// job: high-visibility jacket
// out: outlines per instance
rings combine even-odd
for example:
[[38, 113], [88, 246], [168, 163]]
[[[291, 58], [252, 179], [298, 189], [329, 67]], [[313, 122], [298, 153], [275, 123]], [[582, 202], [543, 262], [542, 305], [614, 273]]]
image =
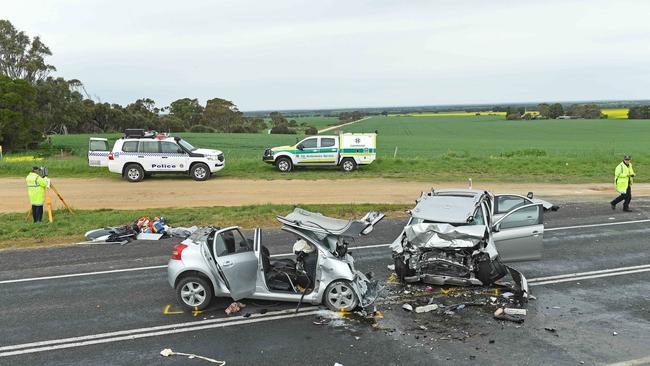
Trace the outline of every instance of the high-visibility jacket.
[[43, 205], [45, 197], [45, 189], [47, 186], [47, 179], [40, 177], [37, 173], [31, 172], [26, 178], [27, 188], [30, 201], [31, 205]]
[[615, 182], [616, 190], [620, 193], [626, 193], [628, 185], [629, 183], [630, 187], [633, 183], [633, 178], [635, 174], [631, 162], [628, 166], [622, 161], [615, 169], [614, 176], [615, 174]]

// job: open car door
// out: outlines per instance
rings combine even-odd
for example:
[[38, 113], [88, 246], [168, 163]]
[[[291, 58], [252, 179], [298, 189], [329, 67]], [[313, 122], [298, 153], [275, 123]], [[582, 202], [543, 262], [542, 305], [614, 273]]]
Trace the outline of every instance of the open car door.
[[225, 285], [229, 289], [232, 299], [237, 300], [248, 297], [254, 293], [256, 286], [258, 267], [258, 258], [255, 253], [252, 243], [247, 241], [238, 228], [234, 227], [221, 230], [216, 233], [212, 245], [216, 267], [220, 277], [225, 281]]
[[493, 238], [500, 257], [503, 261], [512, 261], [539, 260], [542, 256], [544, 224], [543, 223], [543, 207], [539, 204], [529, 204], [511, 210], [493, 224]]
[[278, 221], [287, 226], [303, 230], [306, 230], [318, 233], [354, 237], [361, 235], [367, 235], [374, 229], [374, 225], [384, 218], [384, 214], [379, 212], [368, 212], [363, 218], [356, 220], [347, 220], [327, 217], [319, 213], [315, 213], [298, 208], [286, 216], [277, 216]]
[[109, 144], [107, 138], [100, 138], [92, 137], [89, 139], [88, 152], [88, 162], [90, 167], [108, 167], [108, 156], [110, 152]]
[[494, 196], [493, 218], [494, 222], [498, 221], [502, 217], [509, 212], [519, 207], [530, 204], [535, 203], [526, 197], [518, 195], [512, 194], [499, 194]]

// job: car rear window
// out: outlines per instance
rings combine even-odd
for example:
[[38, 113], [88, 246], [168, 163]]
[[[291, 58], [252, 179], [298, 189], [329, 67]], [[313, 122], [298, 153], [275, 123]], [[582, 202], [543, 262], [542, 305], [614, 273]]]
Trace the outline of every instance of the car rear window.
[[94, 151], [109, 151], [108, 146], [108, 142], [103, 140], [90, 140], [89, 150]]
[[335, 139], [331, 138], [322, 138], [321, 141], [321, 147], [333, 147], [335, 144]]
[[159, 142], [157, 141], [141, 141], [140, 144], [140, 152], [147, 153], [157, 153], [160, 151], [159, 148]]
[[138, 148], [138, 141], [125, 141], [122, 146], [122, 151], [125, 152], [137, 152]]

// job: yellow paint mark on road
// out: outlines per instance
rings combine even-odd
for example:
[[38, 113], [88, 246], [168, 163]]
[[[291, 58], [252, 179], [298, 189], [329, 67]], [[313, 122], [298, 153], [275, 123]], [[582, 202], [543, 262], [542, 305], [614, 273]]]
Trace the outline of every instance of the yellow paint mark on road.
[[169, 304], [164, 307], [163, 312], [164, 315], [173, 315], [182, 314], [185, 312], [181, 311], [171, 311], [172, 304]]
[[394, 272], [390, 274], [387, 280], [387, 284], [400, 284], [399, 280], [398, 282], [398, 278], [396, 274]]
[[192, 312], [193, 316], [196, 317], [200, 314], [204, 312], [202, 311], [197, 309], [199, 308], [195, 306]]

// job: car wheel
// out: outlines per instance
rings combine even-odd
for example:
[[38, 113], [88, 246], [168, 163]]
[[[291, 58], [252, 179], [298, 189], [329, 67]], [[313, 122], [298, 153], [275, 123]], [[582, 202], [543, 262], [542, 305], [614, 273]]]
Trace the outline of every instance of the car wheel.
[[179, 304], [188, 310], [203, 310], [208, 307], [213, 295], [212, 290], [208, 282], [204, 278], [191, 276], [183, 279], [176, 285], [176, 294]]
[[395, 258], [394, 257], [394, 261], [395, 271], [397, 276], [400, 281], [400, 282], [404, 282], [405, 277], [415, 276], [415, 271], [412, 269], [408, 268], [408, 265], [404, 262], [404, 258], [400, 256]]
[[285, 157], [284, 157], [277, 159], [276, 166], [279, 171], [284, 173], [289, 172], [293, 169], [293, 165], [290, 159]]
[[357, 296], [349, 282], [344, 280], [338, 280], [333, 282], [327, 287], [323, 296], [323, 304], [333, 311], [347, 311], [345, 312], [353, 311], [358, 305], [358, 301]]
[[144, 173], [145, 174], [143, 169], [140, 165], [136, 164], [130, 164], [126, 166], [124, 177], [130, 182], [137, 182], [141, 181], [144, 177]]
[[208, 166], [202, 163], [198, 163], [194, 165], [193, 165], [191, 169], [190, 174], [194, 180], [199, 181], [204, 181], [208, 179], [210, 175], [210, 171]]
[[341, 162], [340, 166], [342, 171], [347, 172], [351, 172], [357, 169], [357, 165], [354, 159], [350, 158], [346, 158]]

